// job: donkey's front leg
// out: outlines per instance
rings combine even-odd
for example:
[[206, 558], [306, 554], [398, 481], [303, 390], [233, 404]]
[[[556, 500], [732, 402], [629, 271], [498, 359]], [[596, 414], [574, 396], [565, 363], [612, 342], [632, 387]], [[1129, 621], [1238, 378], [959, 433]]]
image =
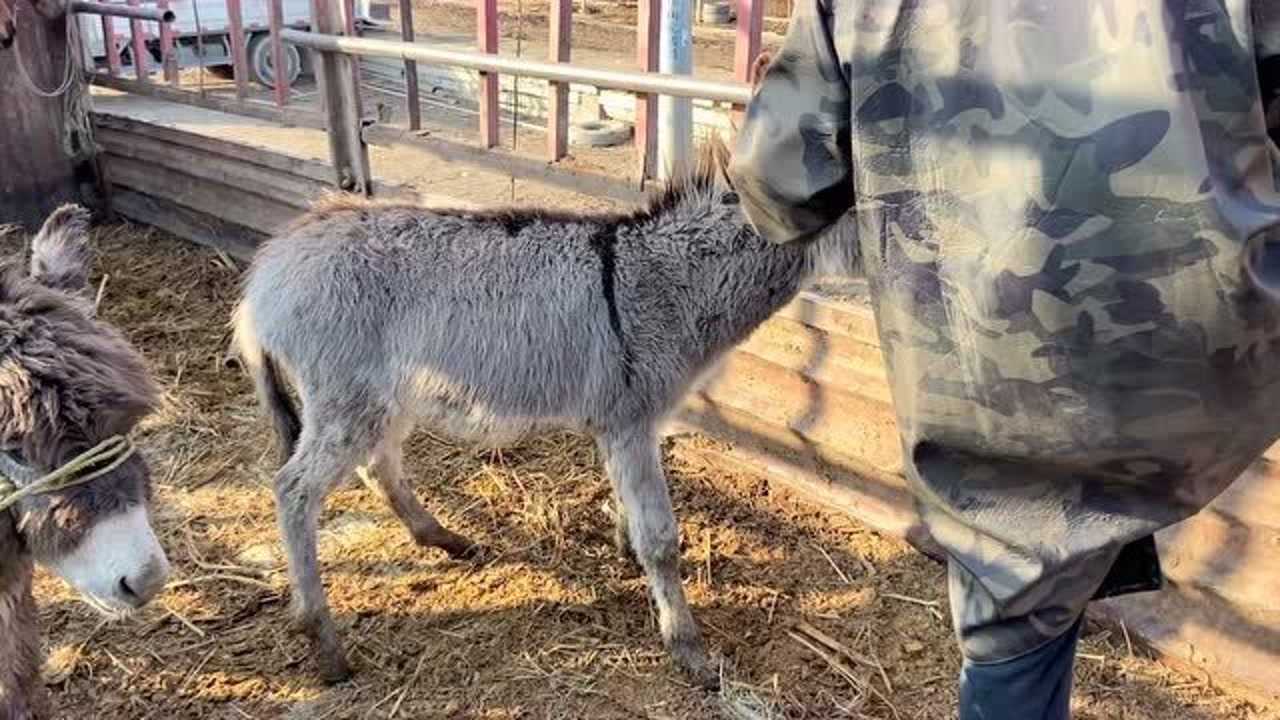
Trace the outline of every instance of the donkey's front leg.
[[353, 468], [351, 446], [317, 437], [308, 428], [303, 431], [297, 451], [277, 474], [274, 482], [278, 520], [287, 555], [291, 582], [294, 619], [308, 638], [316, 655], [320, 676], [326, 683], [338, 683], [350, 677], [351, 670], [329, 609], [319, 571], [317, 555], [317, 526], [325, 495]]
[[32, 590], [32, 558], [22, 547], [11, 516], [7, 513], [0, 513], [0, 718], [20, 720], [34, 720], [51, 717], [46, 690], [40, 677], [41, 657], [38, 614]]
[[700, 631], [692, 614], [683, 591], [679, 569], [679, 543], [678, 530], [662, 465], [657, 437], [652, 427], [647, 425], [601, 436], [599, 443], [605, 454], [606, 471], [617, 488], [628, 523], [629, 536], [637, 559], [645, 571], [657, 606], [660, 629], [664, 643], [676, 663], [698, 684], [709, 689], [715, 689], [719, 682], [718, 674], [709, 662]]

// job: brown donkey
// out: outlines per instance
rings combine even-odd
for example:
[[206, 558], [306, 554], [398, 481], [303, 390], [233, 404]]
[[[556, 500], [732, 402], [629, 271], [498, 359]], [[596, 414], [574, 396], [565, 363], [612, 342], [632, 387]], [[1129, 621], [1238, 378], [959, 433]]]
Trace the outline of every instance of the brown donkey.
[[148, 520], [151, 494], [148, 466], [137, 453], [118, 456], [119, 464], [85, 482], [100, 466], [90, 465], [74, 486], [30, 494], [39, 479], [111, 437], [125, 435], [153, 408], [158, 391], [141, 357], [117, 330], [97, 320], [87, 286], [90, 257], [87, 210], [70, 204], [55, 210], [33, 241], [29, 274], [12, 267], [0, 271], [0, 508], [17, 495], [22, 497], [0, 513], [0, 720], [25, 720], [47, 716], [47, 700], [39, 677], [40, 657], [36, 605], [31, 589], [34, 562], [45, 565], [76, 588], [89, 603], [110, 616], [122, 616], [144, 605], [164, 587], [170, 566]]

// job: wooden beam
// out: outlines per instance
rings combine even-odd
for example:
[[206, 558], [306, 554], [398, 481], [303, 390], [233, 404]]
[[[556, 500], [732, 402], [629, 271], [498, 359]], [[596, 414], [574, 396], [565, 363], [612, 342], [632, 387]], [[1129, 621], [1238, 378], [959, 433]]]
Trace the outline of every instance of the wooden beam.
[[226, 0], [231, 48], [232, 64], [237, 97], [242, 100], [248, 97], [249, 69], [247, 57], [247, 37], [244, 29], [242, 5], [242, 0]]
[[108, 74], [112, 76], [118, 76], [122, 73], [120, 52], [116, 40], [113, 18], [104, 14], [101, 18], [102, 33], [104, 40], [104, 50], [106, 58]]
[[[371, 194], [371, 176], [368, 149], [363, 140], [361, 100], [351, 57], [336, 53], [320, 53], [317, 67], [325, 113], [332, 161], [336, 175], [336, 184], [341, 189], [362, 195]], [[312, 0], [312, 27], [317, 34], [341, 35], [344, 29], [343, 11], [339, 0]]]
[[[487, 148], [496, 147], [499, 143], [499, 81], [496, 73], [481, 73], [481, 92], [479, 103], [481, 146]], [[482, 52], [494, 54], [498, 53], [498, 17], [497, 0], [477, 0], [477, 48]]]
[[283, 27], [283, 0], [268, 0], [269, 10], [269, 25], [274, 84], [274, 95], [277, 106], [283, 108], [289, 103], [289, 84], [286, 80], [286, 65], [284, 59], [283, 43], [280, 37], [280, 32]]
[[504, 149], [484, 149], [474, 145], [452, 142], [434, 137], [426, 137], [391, 126], [375, 124], [365, 128], [364, 134], [371, 144], [388, 146], [407, 145], [429, 152], [445, 162], [462, 162], [491, 169], [506, 174], [585, 194], [607, 197], [628, 204], [642, 204], [649, 196], [632, 185], [616, 177], [600, 173], [572, 170], [561, 165], [548, 164], [543, 160], [516, 155]]
[[[406, 102], [410, 129], [417, 132], [421, 127], [421, 110], [417, 66], [417, 62], [412, 60], [404, 60], [404, 67], [406, 90]], [[401, 31], [402, 39], [406, 42], [415, 42], [412, 0], [399, 0]]]
[[[652, 94], [637, 95], [635, 134], [637, 155], [637, 176], [641, 185], [650, 177], [655, 167], [657, 146], [656, 142], [657, 96]], [[641, 71], [657, 72], [661, 10], [661, 0], [638, 0], [637, 46], [637, 63]]]
[[[179, 72], [180, 68], [178, 55], [175, 51], [175, 39], [172, 26], [168, 23], [160, 22], [159, 27], [159, 38], [163, 75], [166, 81], [175, 87], [179, 86]], [[168, 10], [170, 6], [170, 0], [157, 0], [157, 7], [162, 10]]]
[[333, 175], [331, 166], [322, 161], [283, 154], [270, 148], [229, 141], [211, 136], [142, 121], [129, 117], [94, 111], [93, 118], [95, 131], [107, 137], [113, 134], [134, 137], [143, 142], [151, 140], [172, 144], [233, 159], [243, 164], [257, 166], [306, 179], [332, 187]]
[[[137, 80], [141, 82], [148, 82], [145, 39], [142, 27], [142, 20], [130, 19], [131, 41], [131, 53]], [[141, 0], [127, 0], [127, 4], [131, 6], [141, 6]]]
[[[548, 159], [554, 163], [565, 157], [568, 153], [570, 83], [553, 82], [549, 84], [548, 128]], [[549, 60], [553, 62], [569, 62], [571, 55], [572, 0], [551, 0], [550, 17]]]
[[278, 107], [273, 103], [250, 99], [242, 100], [210, 94], [204, 95], [159, 84], [141, 82], [135, 79], [126, 77], [114, 77], [99, 73], [92, 73], [91, 80], [94, 85], [145, 96], [160, 98], [170, 102], [274, 122], [287, 126], [309, 127], [322, 130], [326, 128], [324, 116], [317, 112], [295, 106], [286, 109]]
[[[751, 75], [752, 66], [760, 52], [765, 0], [737, 0], [737, 29], [735, 45], [735, 61], [734, 65], [735, 79], [741, 82], [751, 83], [753, 79]], [[742, 106], [734, 106], [734, 122], [740, 124], [742, 114], [746, 108]]]
[[174, 235], [196, 243], [221, 250], [242, 261], [251, 261], [258, 246], [269, 235], [248, 227], [229, 222], [221, 217], [191, 209], [170, 201], [128, 190], [119, 190], [112, 197], [112, 209], [121, 215], [134, 221], [159, 228]]

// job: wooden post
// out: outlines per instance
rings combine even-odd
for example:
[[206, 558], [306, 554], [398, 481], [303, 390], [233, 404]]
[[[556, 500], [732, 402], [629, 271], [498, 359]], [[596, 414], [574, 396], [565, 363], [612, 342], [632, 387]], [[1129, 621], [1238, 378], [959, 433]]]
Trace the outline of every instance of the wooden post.
[[[173, 30], [169, 23], [159, 23], [159, 37], [161, 56], [161, 63], [165, 80], [176, 88], [179, 84], [179, 63], [178, 56], [175, 50], [175, 42]], [[157, 7], [162, 10], [167, 10], [170, 6], [170, 0], [157, 0]]]
[[[479, 102], [481, 145], [486, 148], [496, 147], [499, 142], [499, 81], [496, 73], [481, 73], [481, 93]], [[497, 54], [498, 48], [498, 17], [497, 0], [477, 0], [477, 23], [478, 45], [481, 52]]]
[[[635, 136], [636, 140], [638, 178], [642, 186], [656, 165], [656, 138], [657, 96], [652, 94], [637, 95]], [[640, 70], [657, 73], [661, 8], [661, 0], [639, 0], [638, 6], [637, 43], [637, 60]]]
[[[410, 131], [421, 130], [421, 109], [419, 93], [419, 81], [416, 61], [410, 60], [404, 60], [404, 68], [406, 87], [406, 99]], [[413, 15], [412, 0], [399, 0], [402, 39], [406, 42], [414, 42], [415, 37], [413, 23]]]
[[[33, 232], [57, 206], [66, 202], [97, 204], [93, 185], [96, 181], [91, 144], [82, 137], [73, 137], [70, 144], [78, 152], [69, 157], [65, 135], [68, 129], [88, 124], [86, 117], [70, 118], [69, 113], [78, 112], [79, 103], [67, 103], [65, 97], [45, 98], [30, 91], [17, 67], [19, 48], [33, 83], [44, 89], [53, 89], [62, 82], [66, 53], [77, 51], [67, 47], [66, 23], [77, 21], [73, 14], [50, 20], [35, 12], [26, 12], [16, 27], [16, 44], [0, 52], [0, 222], [17, 222]], [[88, 92], [85, 77], [76, 77], [71, 92]]]
[[[130, 19], [131, 41], [131, 52], [136, 78], [141, 82], [148, 82], [146, 54], [145, 37], [142, 28], [142, 21]], [[127, 4], [131, 6], [141, 6], [140, 0], [127, 0]]]
[[246, 36], [244, 29], [242, 5], [241, 0], [226, 0], [233, 70], [237, 98], [242, 100], [248, 97], [249, 70], [247, 57]]
[[[737, 29], [735, 47], [735, 77], [738, 81], [750, 83], [752, 66], [760, 52], [765, 0], [737, 0]], [[745, 107], [735, 105], [733, 115], [735, 124], [740, 125]]]
[[[557, 162], [568, 154], [570, 83], [549, 82], [548, 143], [549, 162]], [[569, 62], [571, 53], [572, 0], [552, 0], [550, 12], [549, 60], [553, 62]]]
[[[326, 119], [331, 155], [339, 188], [362, 195], [369, 195], [371, 191], [371, 175], [367, 145], [363, 141], [361, 100], [350, 57], [337, 53], [317, 53], [317, 71]], [[315, 33], [341, 35], [344, 29], [340, 0], [312, 0], [312, 28]]]
[[269, 27], [273, 69], [274, 87], [274, 95], [277, 106], [284, 108], [289, 103], [289, 84], [287, 80], [286, 65], [284, 59], [283, 43], [280, 37], [280, 31], [283, 26], [283, 0], [268, 0], [269, 8]]
[[102, 32], [104, 40], [104, 49], [107, 64], [108, 74], [114, 77], [122, 74], [120, 53], [116, 41], [116, 36], [112, 17], [104, 15], [101, 18]]

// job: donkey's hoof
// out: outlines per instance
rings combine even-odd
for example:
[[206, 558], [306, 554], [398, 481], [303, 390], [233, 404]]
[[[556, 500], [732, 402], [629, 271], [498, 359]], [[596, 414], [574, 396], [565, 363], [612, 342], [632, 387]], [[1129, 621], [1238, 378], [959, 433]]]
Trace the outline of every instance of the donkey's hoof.
[[319, 662], [319, 674], [322, 681], [328, 685], [338, 685], [348, 680], [355, 674], [345, 656], [340, 655], [335, 657], [321, 658]]
[[701, 644], [688, 642], [673, 644], [670, 650], [674, 662], [694, 685], [708, 691], [718, 691], [720, 687], [720, 676], [717, 666], [711, 662]]
[[450, 557], [455, 560], [464, 561], [474, 563], [480, 563], [486, 560], [490, 555], [488, 548], [484, 545], [473, 543], [463, 538], [459, 538], [459, 542], [452, 543], [444, 548]]

